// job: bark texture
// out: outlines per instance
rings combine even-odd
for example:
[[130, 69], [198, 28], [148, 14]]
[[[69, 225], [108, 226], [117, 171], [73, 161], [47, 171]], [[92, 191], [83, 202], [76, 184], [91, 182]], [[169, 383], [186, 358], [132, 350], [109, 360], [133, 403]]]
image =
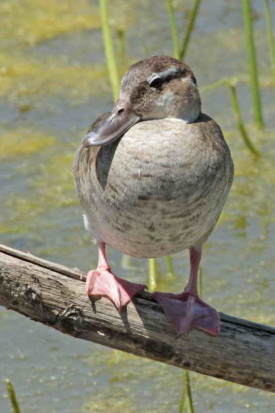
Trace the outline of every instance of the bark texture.
[[120, 315], [109, 300], [103, 298], [97, 301], [90, 300], [85, 293], [85, 276], [81, 271], [50, 262], [0, 244], [0, 305], [4, 306], [69, 335], [94, 342], [140, 356], [244, 385], [275, 393], [275, 328], [232, 317], [221, 313], [221, 333], [217, 338], [197, 330], [193, 330], [186, 336], [176, 337], [175, 333], [168, 323], [160, 306], [152, 300], [150, 293], [142, 293], [131, 302]]

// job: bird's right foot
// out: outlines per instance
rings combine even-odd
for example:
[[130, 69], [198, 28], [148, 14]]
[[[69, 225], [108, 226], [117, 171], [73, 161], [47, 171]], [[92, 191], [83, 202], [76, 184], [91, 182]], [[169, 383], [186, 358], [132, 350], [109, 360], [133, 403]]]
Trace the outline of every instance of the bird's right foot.
[[87, 275], [86, 282], [86, 291], [89, 296], [106, 297], [113, 302], [119, 312], [121, 312], [123, 307], [127, 305], [135, 295], [146, 288], [146, 285], [134, 283], [128, 281], [120, 278], [114, 275], [109, 267], [104, 268], [100, 267], [95, 270], [91, 270]]

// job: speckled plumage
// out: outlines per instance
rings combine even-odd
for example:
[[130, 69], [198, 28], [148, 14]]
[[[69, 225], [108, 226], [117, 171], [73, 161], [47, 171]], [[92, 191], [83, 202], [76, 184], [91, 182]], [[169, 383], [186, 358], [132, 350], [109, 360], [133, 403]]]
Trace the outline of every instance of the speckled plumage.
[[153, 120], [139, 123], [132, 127], [120, 140], [103, 147], [80, 147], [75, 160], [74, 173], [78, 195], [84, 208], [91, 233], [98, 241], [102, 241], [127, 254], [138, 257], [158, 257], [174, 253], [192, 246], [201, 245], [211, 232], [219, 216], [232, 183], [233, 167], [229, 151], [218, 125], [206, 115], [201, 115], [197, 122], [188, 124], [180, 119]]
[[76, 154], [73, 171], [77, 193], [85, 212], [85, 225], [98, 243], [99, 260], [97, 268], [87, 273], [86, 288], [88, 295], [108, 297], [120, 311], [140, 291], [144, 289], [144, 285], [131, 283], [114, 275], [109, 267], [105, 250], [105, 243], [129, 255], [143, 258], [166, 256], [188, 248], [190, 252], [190, 275], [188, 284], [181, 294], [155, 292], [154, 297], [161, 305], [169, 321], [180, 335], [194, 327], [214, 335], [218, 334], [220, 326], [218, 312], [198, 297], [197, 278], [203, 245], [217, 222], [233, 181], [233, 164], [228, 147], [218, 125], [209, 117], [201, 112], [201, 102], [194, 74], [188, 66], [173, 58], [165, 56], [153, 56], [131, 66], [122, 80], [119, 98], [112, 111], [103, 115], [94, 122]]

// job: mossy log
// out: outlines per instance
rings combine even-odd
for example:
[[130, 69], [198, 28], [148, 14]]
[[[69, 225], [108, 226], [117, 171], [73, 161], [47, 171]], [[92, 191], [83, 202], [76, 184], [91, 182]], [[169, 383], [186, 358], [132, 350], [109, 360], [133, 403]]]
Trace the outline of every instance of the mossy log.
[[81, 271], [56, 264], [2, 245], [0, 249], [0, 305], [4, 306], [69, 335], [94, 342], [133, 354], [222, 379], [275, 393], [275, 328], [226, 315], [221, 313], [221, 333], [217, 338], [197, 330], [192, 330], [188, 335], [178, 337], [168, 323], [160, 306], [152, 300], [150, 293], [141, 293], [119, 314], [109, 300], [103, 298], [97, 301], [90, 300], [85, 293], [85, 276]]

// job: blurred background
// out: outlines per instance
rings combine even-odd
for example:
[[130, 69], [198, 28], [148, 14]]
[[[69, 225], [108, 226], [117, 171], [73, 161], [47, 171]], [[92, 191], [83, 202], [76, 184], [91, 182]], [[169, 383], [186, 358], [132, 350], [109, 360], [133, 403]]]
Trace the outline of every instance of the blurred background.
[[[91, 0], [46, 0], [0, 0], [0, 158], [1, 218], [0, 227], [1, 243], [61, 263], [87, 271], [96, 265], [97, 253], [82, 225], [82, 212], [74, 191], [71, 167], [74, 154], [90, 124], [99, 114], [111, 110], [113, 95], [104, 51], [99, 2]], [[258, 66], [261, 103], [264, 125], [255, 122], [253, 108], [243, 10], [244, 0], [202, 0], [183, 60], [193, 69], [200, 88], [204, 111], [219, 123], [230, 146], [236, 169], [234, 185], [218, 225], [207, 243], [202, 264], [204, 298], [219, 311], [275, 326], [275, 214], [275, 165], [274, 66], [272, 71], [269, 37], [267, 31], [266, 4], [270, 6], [271, 20], [275, 18], [275, 2], [260, 0], [250, 2]], [[0, 412], [11, 412], [4, 381], [8, 377], [15, 386], [22, 412], [59, 413], [92, 412], [96, 413], [179, 412], [183, 386], [183, 370], [136, 357], [66, 336], [0, 307]], [[130, 64], [150, 55], [175, 53], [168, 7], [170, 3], [181, 43], [196, 1], [190, 0], [169, 2], [157, 0], [113, 0], [107, 4], [119, 77], [124, 74]], [[270, 412], [274, 410], [274, 395], [197, 374], [190, 373], [195, 412]], [[185, 252], [173, 255], [174, 277], [168, 274], [165, 259], [157, 260], [156, 288], [178, 292], [187, 281], [189, 269], [188, 256]], [[148, 260], [128, 259], [110, 248], [111, 265], [115, 273], [137, 282], [148, 283]], [[250, 150], [240, 126], [240, 113], [232, 103], [232, 86], [237, 94], [243, 125], [255, 152]]]

